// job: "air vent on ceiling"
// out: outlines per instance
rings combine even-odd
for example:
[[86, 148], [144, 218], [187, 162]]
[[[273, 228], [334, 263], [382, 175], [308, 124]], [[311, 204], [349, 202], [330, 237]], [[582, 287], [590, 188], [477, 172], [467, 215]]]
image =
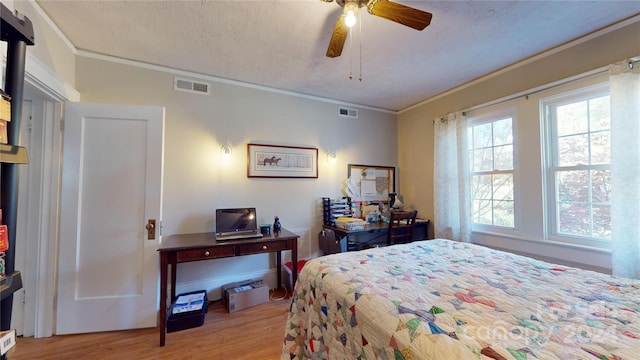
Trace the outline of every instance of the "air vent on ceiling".
[[339, 116], [344, 117], [354, 118], [358, 118], [358, 110], [356, 109], [352, 109], [344, 107], [338, 107], [339, 115]]
[[174, 78], [174, 90], [182, 91], [201, 94], [210, 95], [210, 84], [208, 83], [179, 78]]

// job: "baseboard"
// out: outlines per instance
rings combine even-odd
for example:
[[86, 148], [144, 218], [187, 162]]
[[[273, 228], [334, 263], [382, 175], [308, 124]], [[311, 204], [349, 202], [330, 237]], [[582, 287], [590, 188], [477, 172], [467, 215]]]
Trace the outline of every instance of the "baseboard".
[[[264, 271], [249, 272], [230, 276], [222, 277], [214, 276], [200, 281], [186, 282], [182, 282], [176, 286], [176, 295], [189, 292], [203, 290], [207, 292], [208, 299], [212, 301], [220, 300], [222, 297], [221, 287], [226, 284], [253, 279], [261, 279], [272, 289], [277, 287], [277, 273], [275, 268]], [[287, 280], [283, 277], [283, 283]], [[171, 291], [170, 286], [168, 291]]]

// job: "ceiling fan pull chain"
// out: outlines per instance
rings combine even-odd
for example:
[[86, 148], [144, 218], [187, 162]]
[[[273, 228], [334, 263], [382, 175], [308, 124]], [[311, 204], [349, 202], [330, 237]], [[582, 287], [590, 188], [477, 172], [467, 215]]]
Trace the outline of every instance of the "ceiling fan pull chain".
[[361, 82], [363, 78], [362, 73], [362, 45], [363, 41], [362, 30], [362, 18], [361, 13], [363, 12], [359, 12], [359, 30], [360, 34], [359, 35], [360, 41], [359, 68], [360, 72], [359, 77], [359, 81]]
[[352, 64], [353, 60], [352, 49], [352, 42], [353, 44], [352, 37], [352, 31], [349, 31], [349, 53], [350, 59], [349, 74], [348, 76], [350, 80], [351, 80], [353, 76], [352, 73]]

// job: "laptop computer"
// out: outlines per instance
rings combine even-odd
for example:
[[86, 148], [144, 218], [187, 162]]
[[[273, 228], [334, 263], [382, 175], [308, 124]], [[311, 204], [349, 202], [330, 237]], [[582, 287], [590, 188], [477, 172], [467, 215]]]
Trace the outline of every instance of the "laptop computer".
[[254, 208], [226, 208], [224, 209], [216, 209], [216, 214], [215, 233], [217, 241], [236, 240], [242, 239], [259, 238], [264, 235], [258, 230], [257, 222], [256, 209]]

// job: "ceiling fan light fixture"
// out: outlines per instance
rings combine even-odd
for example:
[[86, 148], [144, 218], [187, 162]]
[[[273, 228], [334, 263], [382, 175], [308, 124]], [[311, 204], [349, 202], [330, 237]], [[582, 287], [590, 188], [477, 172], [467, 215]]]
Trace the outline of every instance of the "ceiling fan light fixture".
[[358, 12], [359, 8], [358, 3], [355, 1], [349, 1], [345, 4], [344, 8], [345, 20], [345, 25], [350, 28], [354, 26], [356, 22], [356, 18], [355, 14]]
[[[356, 16], [359, 15], [359, 9], [366, 6], [366, 11], [370, 14], [420, 31], [430, 24], [432, 17], [431, 13], [387, 0], [335, 0], [336, 4], [344, 9], [336, 21], [327, 50], [326, 56], [330, 58], [339, 57], [342, 53], [347, 37], [353, 32], [349, 30], [356, 24]], [[333, 2], [333, 0], [322, 0], [326, 2]]]
[[345, 25], [350, 28], [354, 26], [356, 22], [356, 18], [354, 12], [350, 10], [345, 18]]

